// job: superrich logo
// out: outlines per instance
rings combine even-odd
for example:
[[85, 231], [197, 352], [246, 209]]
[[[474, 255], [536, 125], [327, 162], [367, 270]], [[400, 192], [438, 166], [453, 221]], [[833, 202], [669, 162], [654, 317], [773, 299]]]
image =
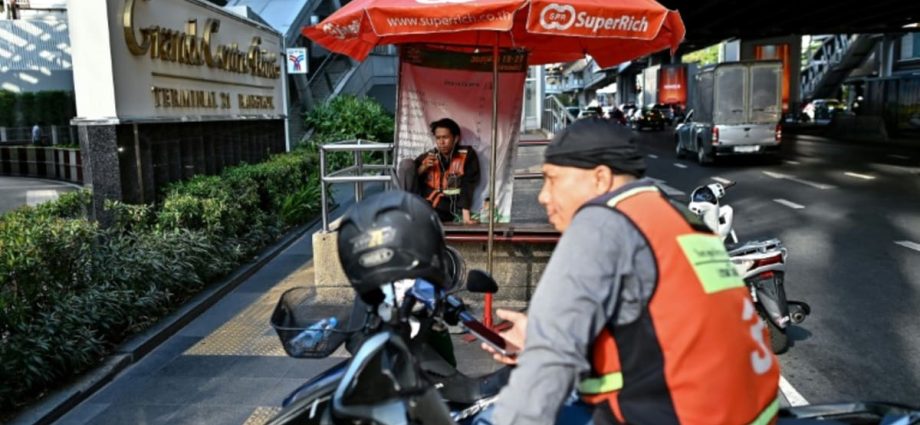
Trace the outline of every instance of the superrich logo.
[[575, 23], [576, 17], [576, 11], [573, 5], [561, 5], [553, 3], [545, 7], [541, 13], [540, 18], [540, 23], [542, 27], [549, 30], [556, 29], [564, 31], [570, 28]]
[[632, 16], [625, 15], [615, 18], [596, 15], [592, 15], [584, 11], [578, 12], [573, 5], [561, 5], [554, 2], [544, 7], [540, 14], [540, 24], [544, 29], [564, 31], [573, 28], [584, 28], [596, 33], [601, 30], [636, 32], [647, 32], [649, 25], [647, 17], [636, 18]]
[[357, 37], [360, 31], [360, 19], [356, 18], [346, 25], [338, 25], [334, 23], [327, 23], [322, 26], [322, 31], [325, 33], [341, 40]]

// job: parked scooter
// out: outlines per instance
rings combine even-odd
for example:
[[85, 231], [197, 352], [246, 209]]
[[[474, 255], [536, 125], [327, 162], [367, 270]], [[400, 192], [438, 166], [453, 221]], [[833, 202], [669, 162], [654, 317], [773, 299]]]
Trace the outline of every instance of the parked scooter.
[[700, 216], [706, 224], [721, 237], [724, 242], [729, 236], [733, 242], [726, 246], [731, 260], [747, 285], [758, 311], [767, 324], [770, 330], [771, 347], [774, 353], [783, 353], [788, 347], [788, 339], [787, 330], [790, 323], [800, 324], [810, 313], [810, 306], [804, 302], [787, 300], [784, 288], [786, 249], [780, 240], [751, 241], [738, 245], [738, 239], [733, 227], [734, 209], [729, 205], [721, 204], [720, 200], [725, 194], [726, 189], [735, 185], [735, 181], [726, 184], [714, 183], [698, 187], [690, 195], [689, 209]]
[[[430, 342], [437, 324], [462, 325], [478, 337], [502, 340], [473, 317], [459, 298], [420, 279], [411, 281], [406, 291], [400, 291], [395, 284], [385, 285], [381, 288], [387, 297], [378, 305], [368, 306], [360, 328], [352, 330], [317, 330], [318, 342], [312, 351], [298, 356], [318, 358], [328, 356], [348, 340], [354, 343], [355, 358], [341, 362], [304, 384], [285, 399], [282, 411], [267, 424], [330, 424], [329, 411], [334, 392], [344, 380], [354, 379], [347, 372], [362, 358], [360, 354], [383, 333], [397, 339], [409, 358], [393, 359], [389, 361], [410, 361], [418, 367], [419, 379], [436, 389], [437, 400], [447, 402], [449, 419], [458, 420], [473, 416], [491, 403], [502, 387], [507, 384], [510, 368], [503, 367], [492, 373], [481, 377], [469, 377], [461, 373], [443, 357]], [[295, 288], [283, 294], [272, 316], [272, 322], [289, 354], [288, 346], [302, 333], [312, 328], [310, 321], [298, 319], [298, 305], [303, 305], [297, 291], [305, 288]], [[481, 271], [472, 270], [466, 282], [469, 292], [490, 293], [498, 291], [495, 282]], [[378, 369], [387, 365], [374, 364]], [[379, 382], [385, 387], [389, 382]]]

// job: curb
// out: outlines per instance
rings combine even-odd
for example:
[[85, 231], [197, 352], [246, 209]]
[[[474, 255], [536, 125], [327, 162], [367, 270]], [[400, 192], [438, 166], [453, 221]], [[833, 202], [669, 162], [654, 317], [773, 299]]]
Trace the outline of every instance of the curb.
[[291, 230], [276, 243], [264, 249], [255, 260], [242, 265], [226, 278], [211, 285], [187, 301], [177, 310], [162, 319], [150, 328], [130, 338], [121, 344], [106, 358], [102, 364], [87, 372], [65, 388], [51, 393], [38, 403], [17, 416], [7, 425], [49, 424], [59, 419], [73, 408], [91, 396], [114, 378], [123, 370], [139, 360], [204, 312], [266, 265], [279, 254], [319, 223], [321, 219], [318, 218]]

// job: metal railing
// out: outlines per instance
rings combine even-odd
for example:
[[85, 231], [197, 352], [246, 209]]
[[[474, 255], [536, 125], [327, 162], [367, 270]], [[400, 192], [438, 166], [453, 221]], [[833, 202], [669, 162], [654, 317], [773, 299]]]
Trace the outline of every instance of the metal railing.
[[550, 134], [554, 134], [560, 131], [570, 123], [575, 121], [576, 117], [569, 113], [564, 104], [556, 96], [548, 96], [544, 98], [543, 113], [543, 117], [541, 121], [541, 128]]
[[[76, 127], [70, 126], [41, 126], [41, 140], [39, 144], [48, 146], [55, 145], [74, 145], [78, 144], [78, 140]], [[32, 127], [0, 127], [0, 144], [32, 144]]]
[[[390, 163], [394, 145], [389, 143], [383, 143], [358, 139], [328, 143], [320, 145], [321, 200], [323, 232], [329, 232], [327, 197], [327, 188], [329, 184], [342, 183], [355, 183], [355, 198], [357, 202], [363, 198], [364, 183], [373, 182], [384, 182], [388, 187], [395, 182], [395, 166]], [[353, 152], [353, 165], [335, 171], [327, 170], [327, 154], [336, 152]], [[364, 164], [363, 152], [383, 152], [383, 164]]]
[[331, 96], [335, 91], [342, 78], [346, 76], [353, 65], [348, 57], [334, 53], [330, 53], [321, 63], [308, 81], [310, 87], [314, 102], [319, 103]]

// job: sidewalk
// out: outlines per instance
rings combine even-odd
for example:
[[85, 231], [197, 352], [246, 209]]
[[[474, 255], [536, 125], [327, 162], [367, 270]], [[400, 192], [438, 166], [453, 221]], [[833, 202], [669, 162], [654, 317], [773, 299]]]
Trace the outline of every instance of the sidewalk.
[[[290, 358], [286, 356], [275, 333], [269, 324], [269, 317], [281, 293], [293, 286], [313, 286], [312, 234], [320, 228], [317, 224], [216, 304], [136, 363], [126, 368], [106, 386], [54, 423], [71, 425], [176, 424], [262, 424], [279, 411], [282, 400], [308, 379], [348, 356], [342, 348], [328, 358], [315, 360]], [[461, 370], [474, 375], [486, 373], [498, 366], [474, 344], [468, 344], [455, 335], [455, 345]], [[316, 309], [335, 308], [329, 305], [316, 305]]]

